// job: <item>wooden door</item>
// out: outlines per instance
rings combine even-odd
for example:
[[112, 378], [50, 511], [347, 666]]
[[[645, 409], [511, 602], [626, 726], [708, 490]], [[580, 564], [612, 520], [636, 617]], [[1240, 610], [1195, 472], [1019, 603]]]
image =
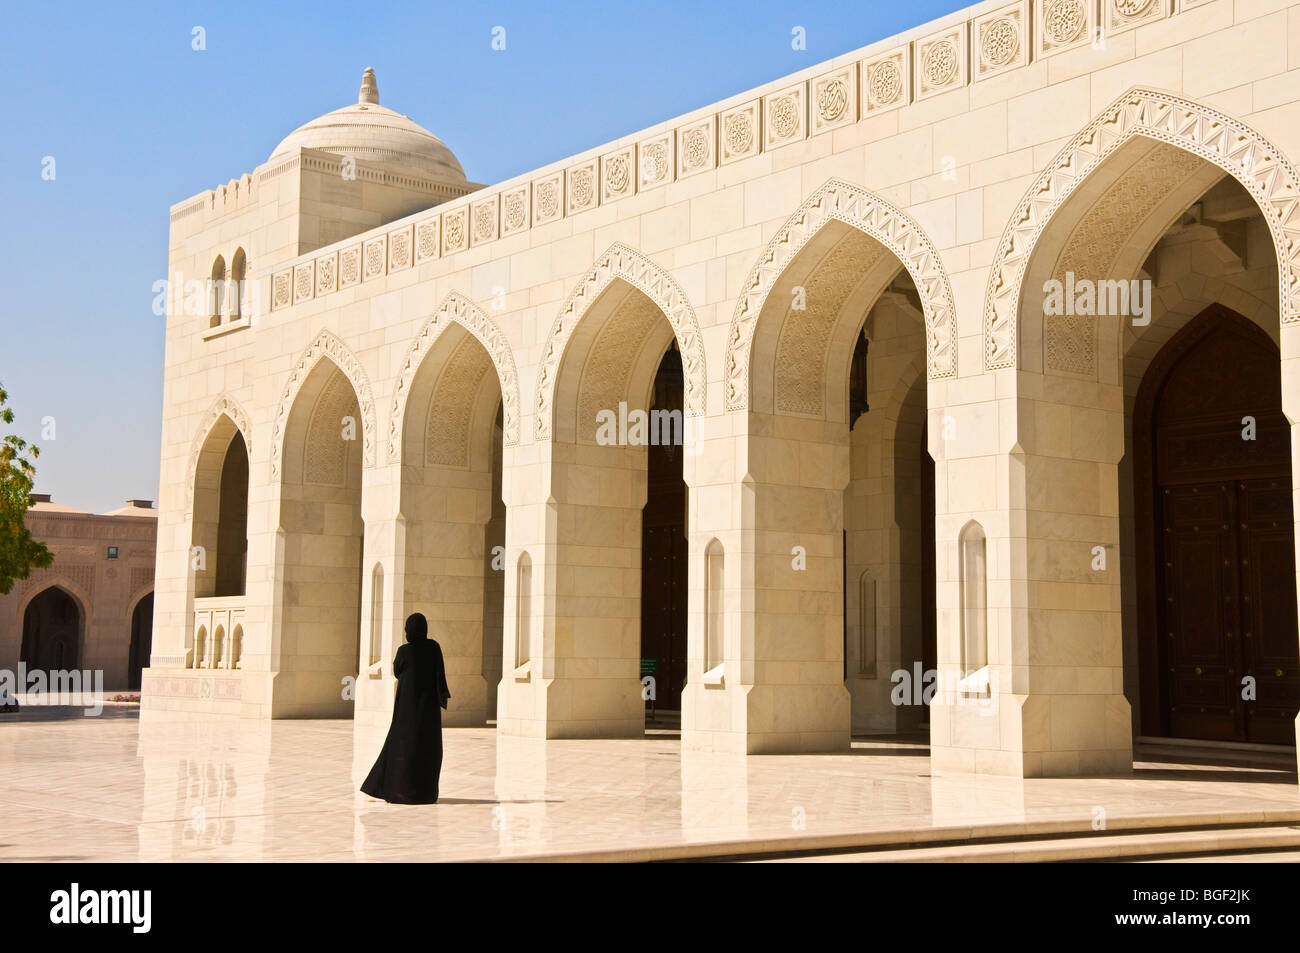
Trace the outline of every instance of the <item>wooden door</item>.
[[[1196, 739], [1293, 744], [1300, 688], [1289, 425], [1282, 413], [1278, 353], [1262, 329], [1217, 305], [1196, 318], [1158, 354], [1139, 393], [1134, 430], [1139, 556], [1139, 594], [1142, 635], [1144, 732]], [[1144, 492], [1153, 504], [1144, 515]], [[1146, 518], [1154, 524], [1148, 533], [1141, 524]], [[1158, 678], [1148, 670], [1156, 662]]]

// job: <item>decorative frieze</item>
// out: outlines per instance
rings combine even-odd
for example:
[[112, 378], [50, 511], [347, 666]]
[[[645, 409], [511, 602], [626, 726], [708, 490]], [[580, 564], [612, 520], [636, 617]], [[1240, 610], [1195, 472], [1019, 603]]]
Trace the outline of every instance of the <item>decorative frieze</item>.
[[1006, 72], [1028, 64], [1030, 42], [1028, 34], [1029, 12], [1028, 0], [1021, 1], [972, 20], [972, 76], [976, 81]]
[[915, 88], [917, 101], [962, 87], [967, 83], [967, 61], [966, 24], [962, 23], [915, 42]]
[[764, 149], [771, 149], [807, 138], [807, 84], [801, 83], [764, 97]]
[[1213, 0], [1015, 0], [996, 9], [801, 82], [660, 131], [634, 143], [484, 197], [480, 192], [394, 232], [357, 240], [361, 243], [324, 252], [312, 262], [301, 262], [271, 275], [272, 311], [525, 230], [764, 152], [1026, 66], [1031, 60], [1091, 44], [1097, 36], [1119, 33], [1169, 17]]
[[812, 135], [855, 123], [858, 118], [858, 85], [855, 65], [851, 65], [811, 80], [810, 110]]

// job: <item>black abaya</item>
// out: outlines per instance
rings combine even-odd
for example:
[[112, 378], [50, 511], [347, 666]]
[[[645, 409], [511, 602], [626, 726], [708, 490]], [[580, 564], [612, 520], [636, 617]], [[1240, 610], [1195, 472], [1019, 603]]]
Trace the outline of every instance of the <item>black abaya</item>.
[[[383, 747], [373, 768], [361, 787], [362, 793], [394, 803], [423, 804], [437, 802], [442, 758], [441, 711], [449, 697], [442, 654], [438, 642], [422, 637], [412, 639], [398, 649], [394, 662], [394, 673], [398, 680], [392, 722]], [[408, 639], [411, 626], [408, 620]]]

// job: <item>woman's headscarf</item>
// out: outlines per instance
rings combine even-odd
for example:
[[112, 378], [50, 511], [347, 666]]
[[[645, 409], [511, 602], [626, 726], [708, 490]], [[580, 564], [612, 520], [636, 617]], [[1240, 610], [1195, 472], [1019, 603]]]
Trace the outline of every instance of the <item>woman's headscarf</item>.
[[423, 614], [418, 612], [409, 615], [405, 623], [405, 628], [406, 638], [408, 642], [420, 641], [427, 638], [428, 628], [427, 620]]

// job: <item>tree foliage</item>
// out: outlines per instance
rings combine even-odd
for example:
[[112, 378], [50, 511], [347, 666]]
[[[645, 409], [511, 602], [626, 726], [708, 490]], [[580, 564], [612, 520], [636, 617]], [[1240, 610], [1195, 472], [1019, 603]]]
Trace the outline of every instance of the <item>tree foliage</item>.
[[[33, 538], [25, 523], [25, 513], [30, 505], [35, 473], [34, 461], [39, 455], [39, 449], [14, 434], [7, 434], [0, 441], [0, 594], [9, 594], [16, 579], [26, 578], [32, 568], [48, 567], [53, 560], [53, 555], [42, 542]], [[0, 384], [0, 421], [7, 425], [14, 423], [14, 413], [7, 405], [8, 395]]]

